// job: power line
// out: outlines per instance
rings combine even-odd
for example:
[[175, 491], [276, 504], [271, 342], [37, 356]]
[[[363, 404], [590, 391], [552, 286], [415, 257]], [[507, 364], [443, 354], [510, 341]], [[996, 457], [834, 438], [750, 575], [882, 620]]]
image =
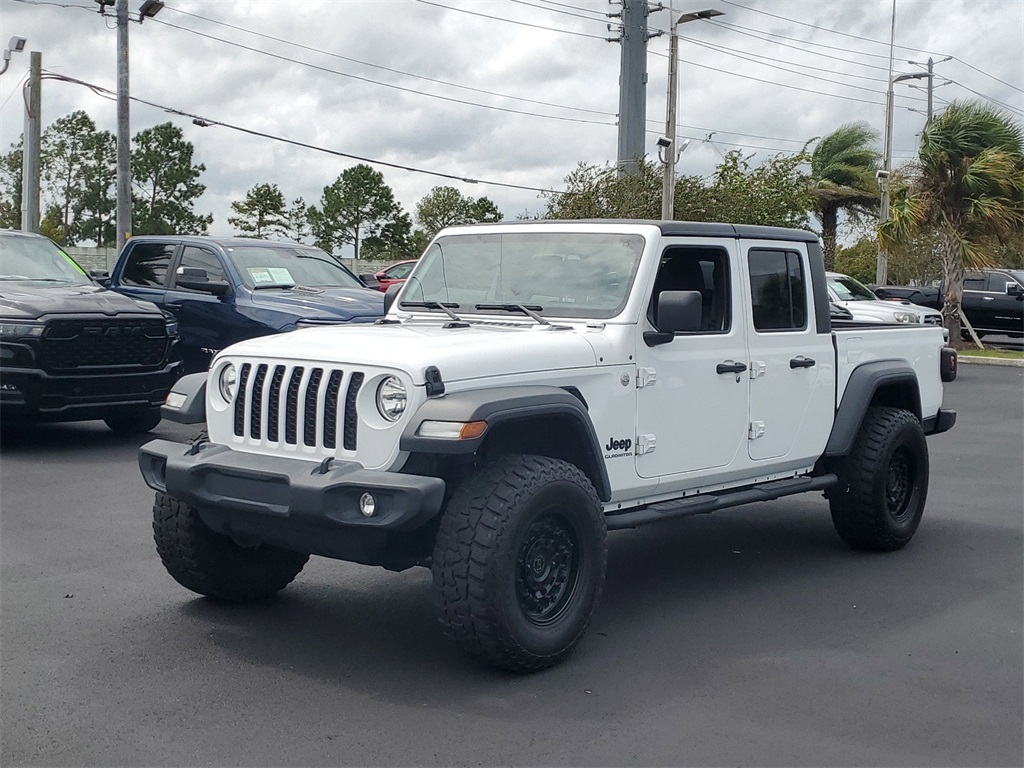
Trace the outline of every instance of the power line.
[[[721, 0], [723, 3], [792, 23], [846, 37], [880, 45], [889, 45], [889, 43], [815, 25], [740, 4], [731, 0]], [[1021, 87], [1013, 85], [994, 76], [966, 62], [958, 57], [950, 55], [950, 58], [989, 78], [1018, 91], [1024, 92]], [[925, 53], [932, 56], [943, 57], [949, 55], [944, 53], [917, 49], [908, 46], [896, 45], [896, 48], [917, 53]]]
[[432, 94], [406, 87], [332, 69], [267, 51], [196, 30], [174, 24], [155, 18], [150, 20], [159, 24], [256, 53], [332, 74], [412, 94], [464, 105], [508, 113], [561, 121], [602, 125], [614, 125], [606, 122], [581, 118], [541, 114], [536, 112], [520, 110], [475, 102], [436, 94]]
[[969, 92], [987, 100], [996, 105], [1020, 115], [1024, 116], [1024, 111], [1020, 108], [1011, 106], [979, 92], [955, 80], [950, 80], [949, 82], [960, 87]]
[[[833, 46], [808, 40], [803, 40], [776, 33], [724, 22], [716, 18], [710, 20], [713, 24], [726, 30], [772, 44], [794, 49], [802, 52], [888, 73], [888, 67], [884, 66], [866, 63], [809, 50], [804, 47], [808, 45], [850, 53], [855, 53], [865, 56], [888, 60], [888, 55], [859, 51], [851, 51], [849, 47]], [[793, 45], [775, 41], [759, 35], [765, 35], [791, 41], [801, 45]]]
[[[474, 178], [430, 170], [347, 153], [292, 139], [201, 116], [134, 96], [129, 96], [130, 100], [173, 114], [192, 119], [195, 124], [201, 127], [219, 126], [251, 135], [366, 163], [474, 184], [485, 184], [500, 187], [555, 194], [572, 194], [550, 189]], [[88, 88], [98, 95], [112, 100], [116, 98], [115, 92], [101, 86], [79, 79], [44, 70], [46, 78], [81, 85]]]
[[169, 6], [164, 7], [176, 13], [291, 46], [338, 59], [404, 76], [411, 77], [446, 86], [497, 97], [511, 99], [538, 105], [577, 111], [611, 117], [615, 117], [615, 113], [542, 101], [473, 87], [392, 68], [370, 62], [357, 59], [270, 35], [215, 19], [188, 12]]
[[590, 21], [602, 23], [607, 23], [608, 19], [607, 15], [603, 15], [605, 18], [596, 18], [575, 13], [568, 11], [559, 10], [554, 8], [547, 8], [541, 5], [523, 0], [506, 0], [509, 2], [530, 7], [561, 14]]
[[446, 5], [428, 0], [416, 0], [416, 2], [466, 14], [518, 25], [555, 32], [605, 41], [606, 37], [591, 34], [524, 22], [477, 12]]

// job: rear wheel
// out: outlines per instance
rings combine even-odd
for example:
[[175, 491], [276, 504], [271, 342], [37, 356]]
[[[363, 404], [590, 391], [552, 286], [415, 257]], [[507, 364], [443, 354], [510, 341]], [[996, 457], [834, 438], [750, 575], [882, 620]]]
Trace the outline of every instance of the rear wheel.
[[456, 489], [441, 520], [432, 562], [434, 588], [447, 632], [465, 651], [485, 664], [520, 673], [540, 670], [561, 662], [577, 647], [589, 625], [603, 587], [607, 555], [605, 520], [600, 502], [587, 476], [572, 464], [547, 457], [512, 455], [495, 460]]
[[266, 598], [286, 587], [303, 568], [309, 556], [265, 544], [243, 547], [230, 538], [213, 531], [203, 522], [195, 508], [164, 493], [156, 493], [153, 528], [156, 547], [165, 568], [179, 584], [199, 594], [226, 601], [245, 601]]
[[890, 407], [875, 407], [868, 410], [851, 452], [840, 471], [840, 481], [830, 500], [833, 523], [841, 538], [855, 548], [878, 551], [890, 551], [902, 548], [910, 541], [919, 526], [926, 499], [929, 476], [929, 463], [925, 437], [920, 422], [910, 411]]

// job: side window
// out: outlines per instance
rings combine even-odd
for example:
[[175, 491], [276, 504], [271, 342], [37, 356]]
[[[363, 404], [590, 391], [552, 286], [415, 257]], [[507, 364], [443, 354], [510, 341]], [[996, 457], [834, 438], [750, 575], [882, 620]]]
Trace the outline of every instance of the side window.
[[121, 282], [126, 285], [159, 288], [164, 287], [166, 275], [175, 248], [174, 244], [146, 243], [140, 243], [133, 246], [129, 252], [128, 257], [121, 276]]
[[731, 321], [729, 260], [724, 250], [712, 248], [669, 248], [663, 254], [655, 282], [648, 318], [656, 328], [659, 295], [664, 291], [699, 291], [702, 299], [701, 331], [706, 333], [727, 332], [731, 327]]
[[[177, 278], [184, 267], [198, 268], [206, 270], [209, 282], [226, 282], [227, 279], [223, 265], [216, 253], [196, 246], [186, 246], [183, 250], [181, 258], [172, 280], [172, 285], [176, 287]], [[178, 290], [188, 290], [183, 287]]]
[[988, 274], [987, 287], [987, 291], [1000, 293], [1001, 294], [1006, 294], [1007, 284], [1015, 282], [1006, 274], [992, 272]]
[[800, 255], [794, 251], [751, 249], [748, 255], [748, 268], [750, 278], [754, 328], [759, 331], [799, 330], [807, 327], [807, 302], [806, 281]]
[[986, 277], [984, 274], [974, 273], [966, 273], [964, 281], [964, 290], [981, 291], [986, 291]]

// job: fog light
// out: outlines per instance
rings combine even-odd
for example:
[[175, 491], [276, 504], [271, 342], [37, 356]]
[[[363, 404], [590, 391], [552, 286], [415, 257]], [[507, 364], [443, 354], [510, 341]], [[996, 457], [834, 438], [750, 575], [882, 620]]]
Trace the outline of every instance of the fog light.
[[363, 515], [367, 517], [370, 517], [374, 515], [376, 505], [374, 497], [368, 493], [363, 493], [360, 499], [360, 510]]

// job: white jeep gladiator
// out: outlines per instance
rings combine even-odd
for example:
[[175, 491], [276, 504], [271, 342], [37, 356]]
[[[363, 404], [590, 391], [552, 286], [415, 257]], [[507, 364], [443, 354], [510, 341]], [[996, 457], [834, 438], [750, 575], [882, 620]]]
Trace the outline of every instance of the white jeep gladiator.
[[895, 551], [907, 544], [920, 524], [930, 470], [925, 436], [951, 429], [956, 413], [941, 408], [943, 381], [954, 380], [957, 360], [938, 326], [861, 324], [831, 319], [820, 247], [815, 235], [802, 231], [742, 225], [677, 222], [553, 221], [459, 227], [443, 230], [431, 243], [405, 285], [388, 288], [386, 317], [372, 325], [311, 328], [239, 343], [217, 354], [208, 373], [181, 378], [164, 405], [165, 418], [206, 426], [206, 433], [188, 445], [155, 439], [139, 450], [145, 482], [156, 491], [153, 533], [166, 570], [184, 587], [212, 598], [233, 601], [266, 598], [288, 585], [312, 554], [399, 570], [418, 565], [430, 567], [442, 622], [457, 644], [484, 663], [519, 672], [536, 671], [564, 660], [583, 638], [601, 594], [606, 566], [606, 532], [812, 491], [825, 492], [837, 533], [854, 548]]

